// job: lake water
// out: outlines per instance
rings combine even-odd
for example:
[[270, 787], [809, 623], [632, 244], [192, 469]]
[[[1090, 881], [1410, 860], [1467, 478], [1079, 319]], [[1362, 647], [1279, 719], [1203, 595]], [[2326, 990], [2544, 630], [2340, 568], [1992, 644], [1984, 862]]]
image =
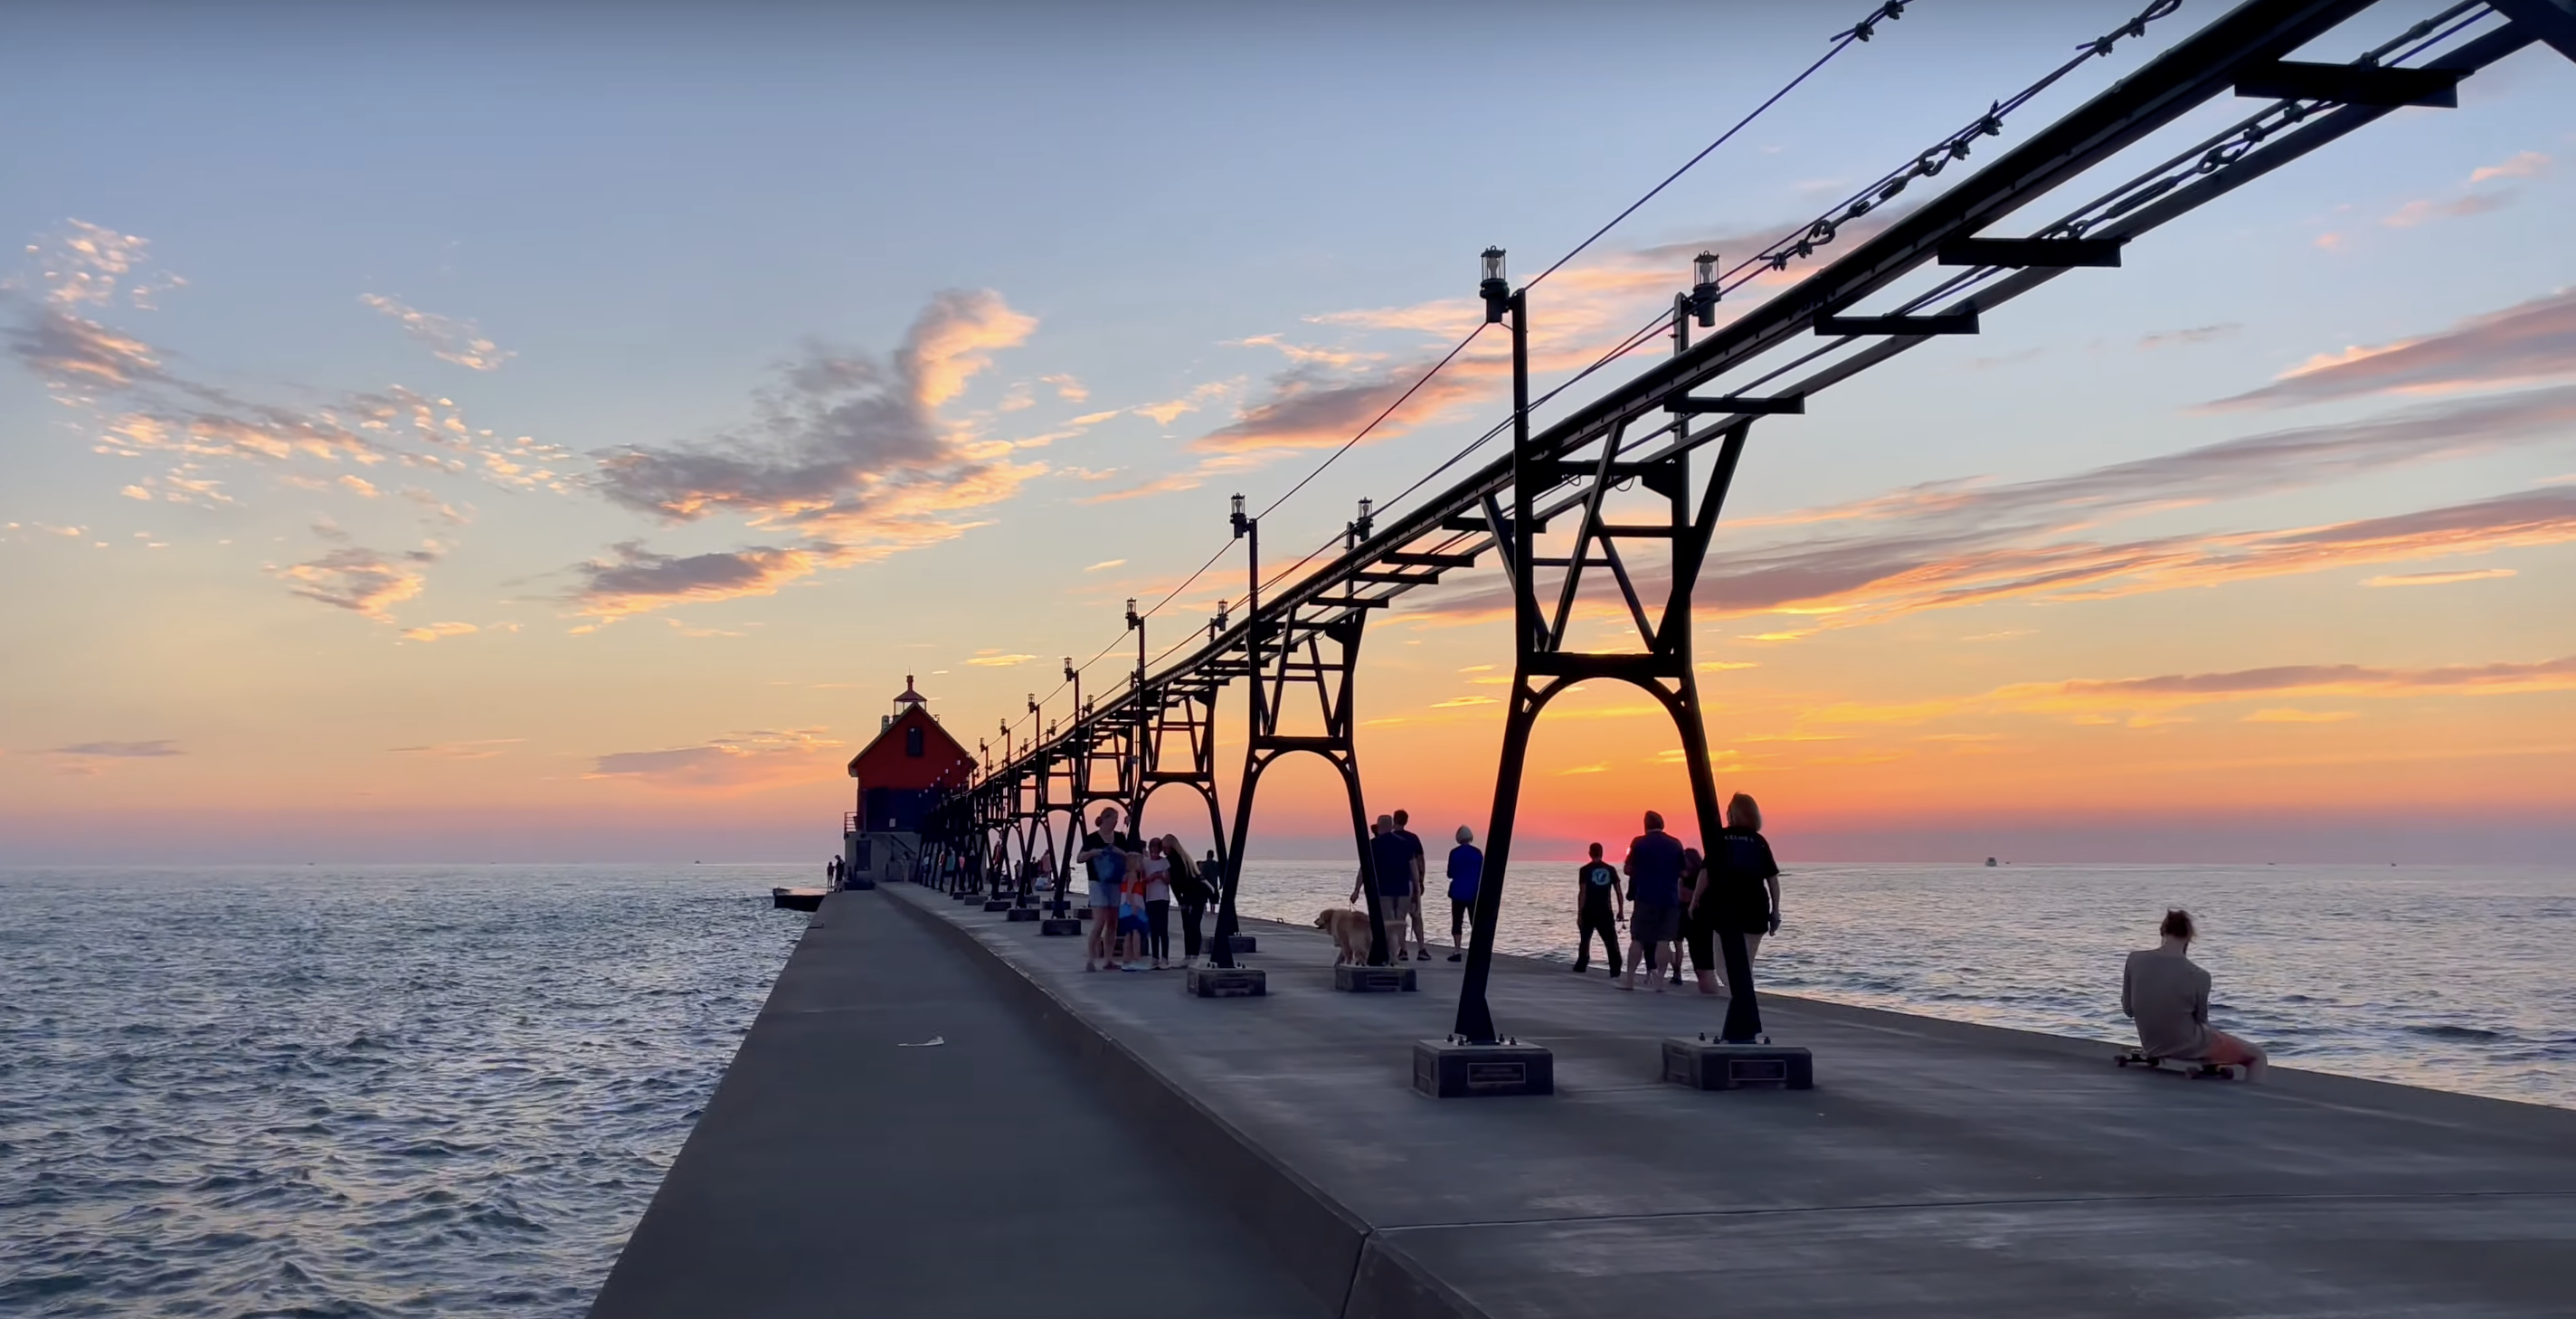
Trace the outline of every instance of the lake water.
[[[1786, 865], [1782, 885], [1783, 928], [1760, 948], [1757, 987], [1817, 998], [2128, 1044], [2136, 1038], [2117, 1007], [2124, 952], [2155, 945], [2154, 929], [2168, 906], [2191, 910], [2202, 931], [2192, 957], [2213, 975], [2213, 1024], [2259, 1042], [2287, 1066], [2576, 1108], [2576, 869], [2531, 867]], [[1496, 941], [1502, 951], [1572, 960], [1574, 862], [1512, 867]], [[1248, 914], [1303, 923], [1350, 894], [1350, 867], [1249, 862], [1239, 909]], [[1434, 896], [1435, 941], [1446, 944], [1449, 903]]]
[[[767, 888], [813, 878], [805, 865], [0, 871], [0, 1315], [582, 1315], [804, 927], [802, 915], [769, 910]], [[2272, 1046], [2283, 1063], [2576, 1108], [2576, 874], [2535, 868], [1791, 866], [1784, 883], [1785, 927], [1762, 951], [1762, 983], [1785, 992], [2114, 1040], [2119, 954], [2144, 942], [2167, 904], [2199, 914], [2221, 1023]], [[1562, 957], [1572, 949], [1571, 864], [1514, 866], [1499, 941], [1507, 951]], [[1246, 872], [1244, 911], [1301, 923], [1348, 892], [1346, 867], [1256, 862]]]
[[496, 867], [0, 871], [0, 1306], [5, 1315], [581, 1315], [758, 1010], [806, 918], [769, 909], [769, 885], [812, 880], [813, 867]]

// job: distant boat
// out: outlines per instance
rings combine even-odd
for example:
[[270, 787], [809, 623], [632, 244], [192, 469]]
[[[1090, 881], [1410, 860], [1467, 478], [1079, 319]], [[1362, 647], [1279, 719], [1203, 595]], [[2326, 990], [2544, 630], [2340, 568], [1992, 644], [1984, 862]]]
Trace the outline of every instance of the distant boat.
[[1989, 856], [1984, 863], [1986, 867], [1994, 867], [1998, 865], [1997, 857]]

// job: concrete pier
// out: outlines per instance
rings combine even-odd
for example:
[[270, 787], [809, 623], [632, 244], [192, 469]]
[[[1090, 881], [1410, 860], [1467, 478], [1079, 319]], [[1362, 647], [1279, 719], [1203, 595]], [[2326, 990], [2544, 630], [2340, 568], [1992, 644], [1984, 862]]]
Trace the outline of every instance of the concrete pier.
[[[1409, 1041], [1444, 1034], [1454, 1007], [1457, 964], [1418, 965], [1418, 994], [1337, 994], [1323, 936], [1278, 925], [1260, 928], [1266, 996], [1221, 1001], [1185, 997], [1178, 975], [1083, 974], [1077, 947], [901, 884], [878, 893], [835, 895], [822, 917], [943, 951], [940, 1008], [1032, 1036], [1013, 1066], [1034, 1066], [1041, 1034], [1051, 1042], [1049, 1106], [1108, 1103], [1190, 1171], [1142, 1189], [1269, 1247], [1226, 1292], [1345, 1316], [1697, 1314], [1821, 1317], [1894, 1315], [2567, 1315], [2576, 1300], [2576, 1112], [2276, 1069], [2265, 1087], [2119, 1069], [2104, 1045], [1798, 1000], [1765, 1000], [1773, 1037], [1814, 1049], [1816, 1090], [1701, 1092], [1659, 1081], [1659, 1041], [1715, 1027], [1723, 1002], [1691, 993], [1627, 994], [1553, 964], [1499, 958], [1491, 997], [1506, 1032], [1554, 1050], [1557, 1092], [1552, 1098], [1428, 1100], [1410, 1088]], [[871, 1159], [935, 1172], [937, 1156], [891, 1150], [888, 1128], [986, 1150], [939, 1112], [945, 1092], [900, 1070], [804, 1074], [766, 1038], [798, 1024], [775, 998], [743, 1052], [768, 1078], [747, 1082], [739, 1060], [604, 1291], [597, 1314], [623, 1319], [639, 1299], [723, 1262], [689, 1239], [714, 1200], [798, 1240], [775, 1264], [856, 1276], [877, 1253], [917, 1249], [904, 1208], [878, 1199]], [[751, 1141], [842, 1173], [788, 1201], [764, 1200], [777, 1171], [743, 1163], [736, 1088], [820, 1090], [801, 1129]], [[913, 1298], [862, 1313], [986, 1314], [966, 1289], [943, 1301], [934, 1271], [915, 1270]], [[1049, 1188], [1067, 1165], [1053, 1143], [1011, 1148], [1018, 1181]], [[1070, 1269], [1022, 1313], [1087, 1313], [1082, 1269]], [[809, 937], [788, 969], [842, 976], [826, 931]], [[737, 1291], [707, 1313], [821, 1314]], [[905, 998], [903, 1030], [938, 1029]], [[856, 1107], [831, 1092], [855, 1083], [871, 1096]]]
[[[954, 944], [929, 939], [890, 905], [898, 893], [955, 906], [928, 890], [897, 884], [827, 897], [594, 1303], [596, 1319], [759, 1319], [770, 1316], [1132, 1316], [1200, 1310], [1268, 1319], [1315, 1319], [1328, 1313], [1239, 1222], [1213, 1206], [1165, 1136], [1121, 1108], [1069, 1051]], [[968, 907], [957, 916], [1025, 932], [1036, 927]]]

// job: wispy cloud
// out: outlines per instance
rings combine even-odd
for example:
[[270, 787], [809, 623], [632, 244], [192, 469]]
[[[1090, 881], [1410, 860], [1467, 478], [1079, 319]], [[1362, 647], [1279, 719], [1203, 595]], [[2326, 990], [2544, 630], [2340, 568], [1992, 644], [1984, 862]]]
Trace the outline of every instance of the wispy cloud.
[[2236, 336], [2243, 328], [2239, 322], [2225, 322], [2208, 325], [2148, 334], [2139, 339], [2139, 347], [2150, 349], [2179, 346], [2191, 346], [2225, 340]]
[[[2407, 668], [2350, 664], [2277, 666], [2235, 671], [2119, 679], [2085, 679], [2009, 685], [1971, 696], [1891, 704], [1848, 702], [1806, 707], [1801, 719], [1825, 725], [1914, 724], [1965, 714], [2021, 713], [2070, 716], [2081, 722], [2118, 722], [2118, 716], [2170, 721], [2175, 710], [2249, 699], [2342, 698], [2483, 697], [2576, 690], [2576, 655], [2545, 661]], [[2292, 708], [2274, 707], [2247, 716], [2248, 722], [2322, 722], [2352, 717], [2333, 713], [2313, 715]]]
[[466, 622], [449, 621], [432, 623], [403, 630], [399, 635], [407, 640], [422, 642], [433, 642], [447, 638], [475, 634], [481, 630], [478, 625]]
[[585, 779], [625, 779], [669, 791], [723, 796], [827, 779], [840, 773], [842, 768], [830, 751], [844, 744], [823, 736], [824, 728], [735, 733], [697, 745], [599, 755]]
[[855, 560], [855, 553], [841, 547], [754, 547], [681, 556], [659, 554], [644, 548], [641, 542], [629, 541], [610, 546], [607, 556], [586, 562], [573, 570], [580, 581], [571, 597], [583, 615], [607, 621], [691, 601], [712, 602], [751, 596], [774, 595], [781, 587], [827, 567]]
[[44, 301], [58, 308], [123, 305], [150, 310], [157, 294], [185, 285], [186, 280], [157, 268], [151, 260], [149, 239], [125, 234], [74, 218], [66, 220], [63, 228], [24, 248], [36, 270], [33, 283]]
[[165, 739], [139, 741], [91, 741], [50, 748], [49, 754], [69, 756], [121, 759], [138, 759], [172, 757], [186, 754], [175, 742]]
[[2517, 571], [2510, 568], [2486, 568], [2470, 570], [2442, 571], [2373, 576], [2360, 583], [2366, 587], [2376, 588], [2441, 585], [2514, 577]]
[[505, 754], [508, 748], [526, 742], [524, 738], [497, 738], [395, 747], [388, 749], [395, 753], [447, 760], [485, 760]]
[[2558, 379], [2576, 375], [2576, 289], [2563, 290], [2499, 311], [2465, 319], [2448, 330], [2428, 336], [2372, 346], [2356, 346], [2310, 359], [2267, 386], [2212, 403], [2212, 407], [2299, 405], [2380, 393], [2452, 391]]
[[2243, 723], [2316, 724], [2342, 722], [2358, 718], [2358, 713], [2349, 711], [2311, 711], [2294, 708], [2278, 707], [2259, 709], [2242, 717]]
[[2474, 193], [2447, 200], [2420, 199], [2408, 202], [2382, 220], [2383, 225], [2394, 228], [2412, 228], [2438, 218], [2465, 218], [2498, 210], [2510, 205], [2514, 197], [2511, 192], [2499, 193]]
[[1018, 653], [1004, 653], [989, 650], [979, 652], [964, 662], [970, 666], [985, 667], [1013, 667], [1037, 659], [1034, 655]]
[[[2329, 479], [2563, 437], [2576, 421], [2576, 386], [2443, 404], [2350, 423], [2272, 432], [2054, 478], [2006, 484], [1959, 481], [1929, 483], [1851, 503], [1735, 524], [1735, 535], [1796, 527], [1803, 535], [1748, 544], [1733, 540], [1703, 574], [1698, 599], [1715, 617], [1789, 613], [1813, 622], [1755, 634], [1764, 641], [1794, 640], [1815, 630], [1872, 623], [1918, 611], [2008, 599], [2082, 600], [2576, 539], [2576, 490], [2554, 487], [2390, 516], [2311, 527], [2114, 539], [2097, 534], [2106, 525], [2140, 513], [2306, 487]], [[1419, 612], [1454, 619], [1490, 617], [1509, 609], [1508, 588], [1497, 585], [1427, 599]], [[1661, 586], [1647, 571], [1638, 580], [1649, 594]]]
[[2540, 152], [2525, 150], [2496, 165], [2480, 167], [2472, 171], [2468, 181], [2473, 185], [2498, 179], [2515, 178], [2524, 179], [2540, 177], [2551, 164], [2551, 157]]
[[501, 348], [483, 333], [473, 321], [422, 311], [394, 298], [376, 294], [362, 294], [358, 300], [362, 304], [397, 322], [409, 337], [428, 346], [436, 358], [479, 372], [495, 371], [516, 353]]
[[654, 554], [633, 543], [612, 547], [612, 557], [581, 566], [574, 598], [583, 614], [612, 618], [683, 599], [706, 600], [773, 592], [780, 582], [952, 537], [976, 524], [963, 515], [1009, 498], [1045, 465], [1013, 462], [1011, 441], [986, 439], [939, 413], [1000, 350], [1022, 343], [1037, 324], [989, 291], [948, 291], [933, 299], [888, 361], [815, 348], [754, 397], [754, 422], [707, 445], [629, 446], [599, 454], [598, 489], [614, 503], [677, 523], [730, 511], [757, 528], [795, 535], [801, 543], [681, 557]]
[[385, 623], [393, 622], [392, 607], [418, 595], [427, 581], [422, 569], [438, 561], [441, 552], [434, 548], [388, 553], [357, 545], [343, 545], [311, 560], [269, 569], [273, 574], [289, 584], [289, 593]]

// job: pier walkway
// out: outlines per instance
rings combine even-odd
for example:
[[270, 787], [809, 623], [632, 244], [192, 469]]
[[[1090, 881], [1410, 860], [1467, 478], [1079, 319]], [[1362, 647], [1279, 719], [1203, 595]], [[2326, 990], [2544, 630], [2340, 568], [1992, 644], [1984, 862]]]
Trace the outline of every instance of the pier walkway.
[[1328, 1313], [1238, 1221], [1219, 1210], [1166, 1143], [1087, 1076], [1075, 1056], [1044, 1036], [1048, 1025], [998, 990], [979, 954], [930, 938], [882, 892], [839, 892], [826, 899], [594, 1303], [593, 1319], [776, 1319], [783, 1316], [1114, 1317], [1205, 1312], [1247, 1319], [1313, 1319]]
[[[1408, 1042], [1445, 1034], [1455, 1002], [1456, 964], [1428, 963], [1419, 994], [1335, 994], [1327, 943], [1315, 932], [1259, 925], [1267, 998], [1207, 1001], [1184, 997], [1177, 976], [1083, 974], [1078, 945], [904, 884], [883, 893], [940, 943], [974, 954], [997, 989], [1084, 1061], [1092, 1081], [1179, 1150], [1199, 1176], [1200, 1203], [1230, 1208], [1333, 1313], [1353, 1316], [1464, 1315], [1995, 1316], [2568, 1315], [2576, 1290], [2576, 1112], [2277, 1069], [2265, 1087], [2115, 1069], [2107, 1045], [1799, 1000], [1765, 999], [1772, 1036], [1815, 1050], [1814, 1091], [1697, 1093], [1657, 1081], [1659, 1039], [1715, 1028], [1719, 999], [1621, 992], [1552, 963], [1497, 958], [1491, 1000], [1505, 1031], [1554, 1050], [1558, 1093], [1550, 1098], [1431, 1100], [1410, 1090]], [[1035, 1179], [1057, 1175], [1056, 1146], [1029, 1144], [1021, 1166]], [[855, 1193], [837, 1213], [864, 1222], [887, 1212]]]

